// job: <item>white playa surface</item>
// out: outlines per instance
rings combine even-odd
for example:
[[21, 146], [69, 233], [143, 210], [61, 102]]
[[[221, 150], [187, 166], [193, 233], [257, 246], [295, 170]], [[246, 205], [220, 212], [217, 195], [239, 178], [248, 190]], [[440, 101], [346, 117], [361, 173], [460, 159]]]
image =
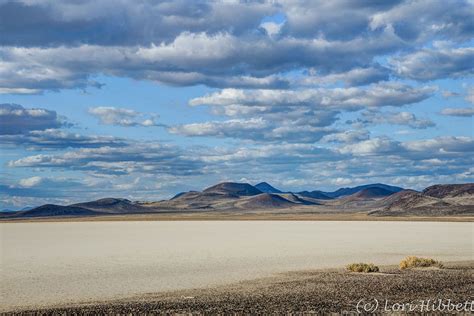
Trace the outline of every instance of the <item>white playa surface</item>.
[[151, 222], [70, 222], [40, 223], [0, 223], [0, 257], [1, 263], [0, 280], [1, 310], [6, 311], [18, 307], [33, 307], [74, 302], [97, 301], [168, 290], [209, 286], [270, 275], [274, 273], [300, 269], [308, 269], [343, 266], [349, 263], [360, 261], [382, 264], [396, 264], [407, 255], [429, 256], [443, 261], [473, 260], [473, 245], [474, 223], [418, 222], [372, 222], [276, 221], [181, 221]]

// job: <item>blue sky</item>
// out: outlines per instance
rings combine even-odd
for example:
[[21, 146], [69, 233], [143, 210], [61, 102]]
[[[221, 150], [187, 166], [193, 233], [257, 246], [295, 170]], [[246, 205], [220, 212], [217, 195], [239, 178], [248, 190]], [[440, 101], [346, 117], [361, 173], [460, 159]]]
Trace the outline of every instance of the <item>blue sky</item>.
[[167, 198], [180, 191], [201, 189], [221, 181], [268, 182], [283, 190], [332, 190], [339, 187], [379, 182], [417, 189], [437, 183], [473, 182], [474, 47], [474, 4], [470, 1], [457, 1], [455, 6], [442, 1], [392, 1], [361, 3], [349, 1], [271, 1], [267, 2], [209, 1], [84, 1], [0, 1], [0, 95], [1, 197], [2, 208], [15, 209], [45, 203], [63, 204], [109, 196], [143, 200]]

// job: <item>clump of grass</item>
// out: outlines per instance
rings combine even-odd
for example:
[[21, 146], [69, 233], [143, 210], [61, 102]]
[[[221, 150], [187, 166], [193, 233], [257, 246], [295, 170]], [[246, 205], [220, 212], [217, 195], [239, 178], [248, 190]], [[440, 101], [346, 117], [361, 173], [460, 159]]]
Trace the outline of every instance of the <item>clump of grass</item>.
[[355, 272], [362, 272], [366, 273], [375, 272], [379, 272], [379, 267], [371, 263], [370, 264], [364, 263], [353, 263], [348, 265], [347, 264], [346, 268], [348, 271]]
[[429, 258], [422, 258], [414, 256], [409, 256], [402, 260], [399, 265], [400, 269], [405, 269], [423, 267], [436, 267], [441, 268], [443, 267], [442, 263], [433, 259]]

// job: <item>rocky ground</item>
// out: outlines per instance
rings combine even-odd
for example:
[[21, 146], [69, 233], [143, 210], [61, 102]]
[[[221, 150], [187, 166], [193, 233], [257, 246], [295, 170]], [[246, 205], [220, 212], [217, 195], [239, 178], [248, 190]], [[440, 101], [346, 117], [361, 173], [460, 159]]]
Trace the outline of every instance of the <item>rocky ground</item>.
[[[421, 269], [400, 271], [397, 267], [381, 267], [381, 272], [368, 274], [347, 272], [341, 269], [294, 272], [278, 275], [274, 277], [242, 282], [230, 285], [211, 288], [179, 291], [148, 295], [110, 302], [24, 311], [17, 311], [16, 314], [67, 315], [119, 314], [123, 315], [142, 314], [229, 314], [264, 314], [277, 313], [302, 314], [327, 312], [348, 313], [365, 312], [364, 308], [373, 309], [367, 311], [381, 313], [392, 312], [401, 306], [397, 304], [412, 303], [413, 308], [421, 309], [421, 301], [434, 303], [440, 298], [445, 304], [448, 299], [457, 304], [474, 301], [474, 262], [468, 262], [446, 264], [444, 269]], [[376, 299], [379, 305], [375, 310]], [[444, 311], [438, 314], [448, 314]]]

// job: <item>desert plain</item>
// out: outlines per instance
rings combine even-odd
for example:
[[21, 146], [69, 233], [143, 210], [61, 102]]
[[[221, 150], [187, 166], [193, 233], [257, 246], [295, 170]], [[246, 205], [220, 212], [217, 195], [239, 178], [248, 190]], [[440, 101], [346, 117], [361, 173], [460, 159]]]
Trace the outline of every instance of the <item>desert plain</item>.
[[[154, 312], [219, 312], [234, 311], [249, 312], [322, 311], [354, 311], [357, 300], [385, 296], [392, 300], [411, 300], [442, 296], [458, 300], [472, 298], [473, 236], [474, 226], [471, 222], [331, 221], [126, 221], [1, 223], [1, 280], [2, 312], [22, 313], [29, 311], [101, 311], [113, 313]], [[432, 257], [443, 262], [447, 268], [409, 271], [401, 271], [393, 266], [408, 255]], [[380, 274], [356, 274], [345, 271], [343, 266], [353, 262], [372, 262], [382, 267]]]

